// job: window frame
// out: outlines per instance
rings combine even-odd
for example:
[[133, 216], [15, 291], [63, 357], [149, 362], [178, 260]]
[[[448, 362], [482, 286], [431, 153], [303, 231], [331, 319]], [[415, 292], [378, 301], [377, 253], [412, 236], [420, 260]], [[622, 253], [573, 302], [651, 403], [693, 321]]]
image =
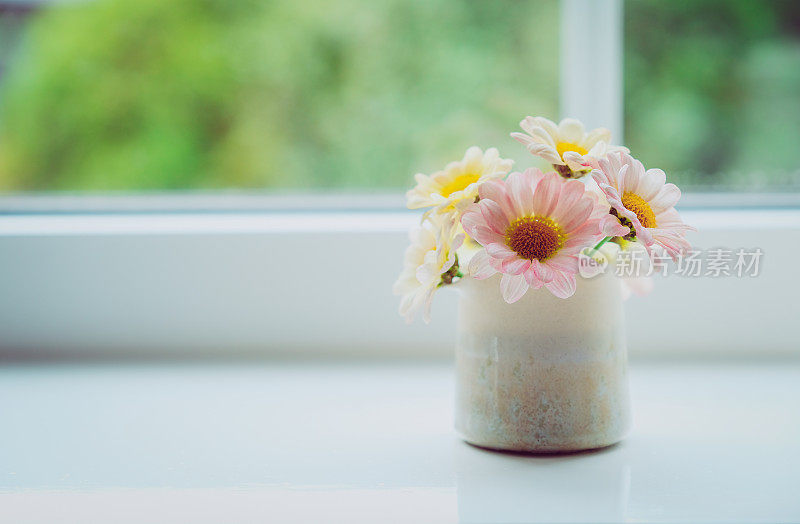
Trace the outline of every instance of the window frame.
[[[394, 194], [290, 194], [230, 192], [177, 194], [111, 195], [12, 194], [0, 196], [0, 290], [0, 355], [24, 358], [86, 356], [261, 355], [282, 356], [448, 356], [454, 343], [457, 293], [437, 294], [432, 324], [406, 326], [396, 311], [398, 301], [389, 290], [400, 267], [408, 229], [418, 221], [418, 214], [404, 210], [401, 191]], [[652, 297], [627, 302], [629, 345], [634, 355], [727, 356], [797, 355], [800, 351], [790, 329], [793, 310], [785, 289], [800, 288], [800, 275], [790, 266], [800, 253], [800, 232], [800, 194], [689, 194], [681, 201], [686, 220], [700, 229], [692, 239], [697, 247], [763, 248], [765, 273], [756, 279], [731, 283], [710, 279], [658, 281]], [[590, 127], [605, 125], [622, 138], [622, 0], [561, 0], [561, 115], [580, 118]], [[579, 81], [587, 74], [599, 72], [600, 83]]]

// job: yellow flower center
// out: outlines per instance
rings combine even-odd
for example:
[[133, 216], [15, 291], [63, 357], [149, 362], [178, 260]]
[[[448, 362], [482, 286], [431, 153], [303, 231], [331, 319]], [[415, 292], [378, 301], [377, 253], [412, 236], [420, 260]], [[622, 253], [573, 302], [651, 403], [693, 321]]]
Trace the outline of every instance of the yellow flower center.
[[479, 180], [481, 174], [463, 174], [457, 176], [440, 189], [440, 194], [445, 197], [448, 197], [455, 192], [463, 190], [469, 185]]
[[564, 153], [570, 151], [576, 152], [582, 155], [586, 155], [588, 152], [586, 149], [576, 144], [568, 142], [559, 142], [556, 146], [557, 151], [563, 160]]
[[530, 260], [534, 259], [542, 261], [551, 257], [564, 245], [565, 237], [558, 225], [549, 217], [539, 216], [519, 218], [509, 225], [505, 235], [507, 245], [522, 258]]
[[625, 192], [622, 197], [622, 203], [625, 208], [635, 213], [640, 223], [647, 228], [656, 228], [656, 221], [655, 214], [648, 202], [638, 195], [630, 192]]

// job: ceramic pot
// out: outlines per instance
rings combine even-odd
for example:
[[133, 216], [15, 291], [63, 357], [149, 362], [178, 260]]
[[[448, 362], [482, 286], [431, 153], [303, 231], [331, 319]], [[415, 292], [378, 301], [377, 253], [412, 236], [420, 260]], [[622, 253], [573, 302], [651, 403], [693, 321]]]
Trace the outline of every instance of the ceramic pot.
[[456, 428], [467, 442], [487, 448], [532, 452], [565, 452], [604, 447], [620, 441], [628, 431], [630, 419], [626, 340], [620, 280], [610, 273], [587, 279], [578, 277], [576, 293], [568, 299], [557, 298], [545, 289], [531, 289], [515, 304], [507, 304], [502, 300], [498, 275], [482, 281], [467, 278], [457, 284], [460, 292], [458, 335], [456, 354]]

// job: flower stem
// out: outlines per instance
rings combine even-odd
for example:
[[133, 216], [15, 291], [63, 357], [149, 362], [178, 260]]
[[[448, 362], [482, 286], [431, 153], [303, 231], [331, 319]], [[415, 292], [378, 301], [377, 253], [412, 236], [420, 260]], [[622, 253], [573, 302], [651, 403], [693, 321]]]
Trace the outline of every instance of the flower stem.
[[597, 253], [600, 247], [601, 247], [607, 242], [613, 238], [612, 236], [607, 236], [609, 237], [606, 237], [593, 247], [592, 251], [592, 255], [593, 254]]
[[440, 287], [443, 285], [449, 285], [454, 283], [453, 280], [457, 278], [460, 279], [464, 276], [460, 269], [457, 255], [455, 255], [454, 263], [449, 270], [442, 274], [440, 281], [436, 287]]

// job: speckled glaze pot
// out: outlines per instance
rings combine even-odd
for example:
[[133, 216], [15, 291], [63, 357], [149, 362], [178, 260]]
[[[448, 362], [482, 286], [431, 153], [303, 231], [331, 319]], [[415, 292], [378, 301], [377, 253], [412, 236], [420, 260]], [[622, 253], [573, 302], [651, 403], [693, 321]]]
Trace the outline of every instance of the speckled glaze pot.
[[544, 289], [530, 290], [515, 304], [507, 304], [502, 300], [498, 275], [482, 281], [467, 278], [459, 283], [459, 329], [456, 353], [456, 428], [467, 442], [492, 449], [547, 453], [566, 452], [604, 447], [620, 441], [628, 432], [630, 417], [626, 343], [620, 281], [610, 272], [591, 279], [578, 278], [576, 293], [570, 299], [559, 299]]

